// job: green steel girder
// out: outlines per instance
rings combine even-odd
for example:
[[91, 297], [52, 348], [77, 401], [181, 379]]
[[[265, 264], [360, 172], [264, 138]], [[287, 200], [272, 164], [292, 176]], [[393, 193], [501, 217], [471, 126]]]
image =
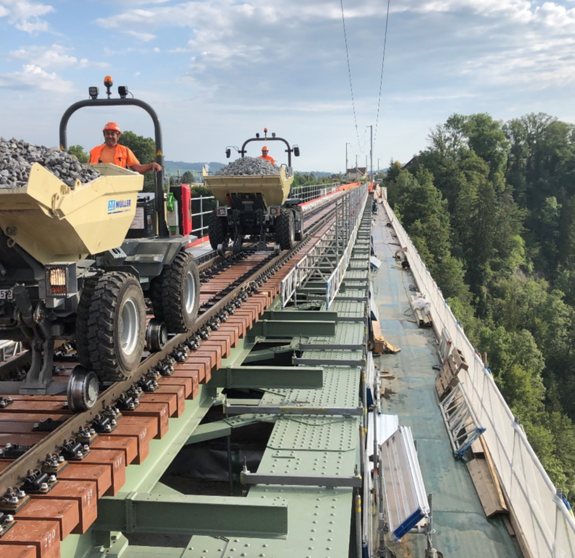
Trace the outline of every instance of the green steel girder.
[[213, 422], [199, 425], [188, 439], [185, 445], [206, 441], [231, 435], [232, 429], [231, 425], [221, 420]]
[[251, 366], [231, 367], [222, 368], [212, 373], [210, 384], [214, 387], [252, 389], [264, 388], [273, 389], [314, 389], [323, 387], [323, 369], [319, 367], [298, 366], [294, 367], [284, 366]]
[[275, 320], [259, 320], [248, 333], [249, 337], [262, 336], [266, 337], [271, 336], [287, 336], [296, 337], [300, 335], [309, 336], [330, 336], [335, 335], [335, 321], [315, 320], [311, 321]]
[[[244, 415], [240, 416], [230, 417], [223, 420], [208, 423], [199, 425], [191, 436], [187, 440], [186, 445], [202, 442], [231, 435], [233, 429], [251, 425], [265, 421], [269, 421], [273, 422], [273, 418], [259, 416], [257, 415]], [[161, 492], [160, 490], [154, 491]]]
[[243, 360], [243, 364], [248, 364], [255, 363], [263, 361], [272, 360], [278, 355], [293, 352], [297, 346], [297, 342], [295, 347], [290, 344], [278, 347], [274, 347], [262, 350], [253, 351]]
[[287, 534], [287, 524], [288, 510], [286, 502], [277, 499], [257, 502], [238, 497], [197, 496], [166, 494], [143, 494], [135, 493], [120, 493], [112, 498], [101, 498], [98, 503], [98, 519], [92, 529], [103, 531], [120, 531], [124, 533], [153, 533], [238, 537], [284, 538]]
[[323, 321], [334, 322], [338, 321], [338, 316], [337, 312], [329, 311], [299, 311], [301, 310], [294, 311], [286, 310], [278, 311], [268, 310], [263, 314], [262, 319], [267, 320], [295, 321], [299, 323], [305, 321], [315, 321], [319, 320]]

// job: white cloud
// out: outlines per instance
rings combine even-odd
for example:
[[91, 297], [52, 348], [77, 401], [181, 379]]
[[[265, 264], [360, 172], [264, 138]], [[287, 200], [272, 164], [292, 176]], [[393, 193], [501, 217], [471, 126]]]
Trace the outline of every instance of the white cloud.
[[140, 5], [159, 4], [163, 4], [168, 2], [171, 0], [113, 0], [112, 2], [115, 6], [120, 5], [129, 5], [127, 6], [135, 5], [142, 6]]
[[40, 67], [33, 64], [25, 64], [21, 72], [16, 72], [0, 74], [0, 89], [27, 90], [42, 90], [63, 93], [71, 92], [74, 88], [72, 82], [62, 80], [55, 72], [51, 73], [46, 72]]
[[22, 48], [8, 53], [9, 59], [24, 60], [33, 63], [39, 67], [53, 69], [60, 69], [76, 65], [78, 61], [77, 58], [68, 54], [72, 49], [65, 48], [57, 44], [55, 44], [50, 47], [34, 46], [27, 48]]
[[78, 64], [78, 68], [106, 68], [110, 67], [110, 64], [105, 62], [99, 62], [91, 61], [86, 58], [81, 58], [83, 59], [80, 59]]
[[0, 0], [0, 17], [7, 17], [9, 23], [15, 25], [16, 28], [30, 34], [34, 34], [38, 32], [45, 32], [49, 30], [48, 23], [40, 18], [55, 11], [53, 6], [36, 2], [25, 0]]
[[148, 42], [155, 39], [156, 35], [149, 33], [140, 32], [129, 30], [124, 30], [123, 32], [136, 38], [141, 41], [146, 42]]
[[40, 68], [54, 70], [60, 70], [68, 68], [107, 67], [108, 63], [93, 62], [85, 58], [79, 59], [72, 55], [73, 49], [58, 44], [54, 44], [49, 47], [41, 46], [37, 45], [8, 52], [8, 60], [21, 60]]

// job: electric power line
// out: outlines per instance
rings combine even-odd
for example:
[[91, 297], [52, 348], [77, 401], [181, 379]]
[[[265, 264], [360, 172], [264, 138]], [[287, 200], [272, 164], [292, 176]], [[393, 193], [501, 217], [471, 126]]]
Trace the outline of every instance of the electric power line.
[[377, 139], [378, 123], [379, 119], [380, 107], [381, 96], [382, 90], [383, 76], [385, 57], [386, 51], [386, 47], [388, 28], [389, 16], [390, 0], [388, 0], [387, 4], [386, 23], [385, 28], [383, 49], [381, 69], [380, 78], [380, 82], [378, 99], [378, 103], [375, 128], [374, 143], [375, 144]]
[[347, 38], [345, 20], [344, 11], [343, 0], [340, 0], [341, 4], [342, 20], [343, 24], [344, 38], [345, 45], [349, 79], [351, 95], [353, 113], [357, 139], [358, 143], [358, 148], [359, 146], [362, 152], [363, 150], [360, 145], [359, 135], [355, 105], [350, 64]]

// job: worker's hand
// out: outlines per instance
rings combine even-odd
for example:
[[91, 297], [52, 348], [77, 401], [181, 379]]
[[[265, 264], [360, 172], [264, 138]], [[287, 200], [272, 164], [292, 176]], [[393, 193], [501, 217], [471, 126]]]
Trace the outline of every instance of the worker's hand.
[[151, 169], [149, 170], [160, 171], [162, 170], [162, 166], [155, 162], [154, 162], [152, 163], [151, 164]]

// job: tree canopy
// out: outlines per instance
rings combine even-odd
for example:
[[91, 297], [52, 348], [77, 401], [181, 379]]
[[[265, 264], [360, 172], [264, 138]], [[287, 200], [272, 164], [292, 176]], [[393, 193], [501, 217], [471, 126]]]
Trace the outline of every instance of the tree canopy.
[[80, 163], [84, 163], [85, 164], [89, 162], [89, 154], [85, 152], [83, 147], [79, 145], [73, 145], [68, 148], [68, 153], [76, 157]]
[[[141, 164], [147, 164], [155, 161], [156, 157], [156, 152], [155, 141], [151, 138], [138, 135], [128, 130], [123, 132], [119, 139], [119, 143], [131, 149], [134, 154]], [[149, 172], [144, 175], [144, 191], [154, 191], [154, 172]]]
[[408, 169], [393, 161], [387, 172], [386, 183], [390, 202], [471, 341], [486, 358], [503, 395], [523, 426], [532, 445], [553, 481], [571, 497], [575, 498], [575, 370], [575, 127], [544, 113], [526, 115], [506, 122], [499, 122], [486, 113], [467, 115], [454, 114], [430, 132], [428, 147], [420, 152]]

